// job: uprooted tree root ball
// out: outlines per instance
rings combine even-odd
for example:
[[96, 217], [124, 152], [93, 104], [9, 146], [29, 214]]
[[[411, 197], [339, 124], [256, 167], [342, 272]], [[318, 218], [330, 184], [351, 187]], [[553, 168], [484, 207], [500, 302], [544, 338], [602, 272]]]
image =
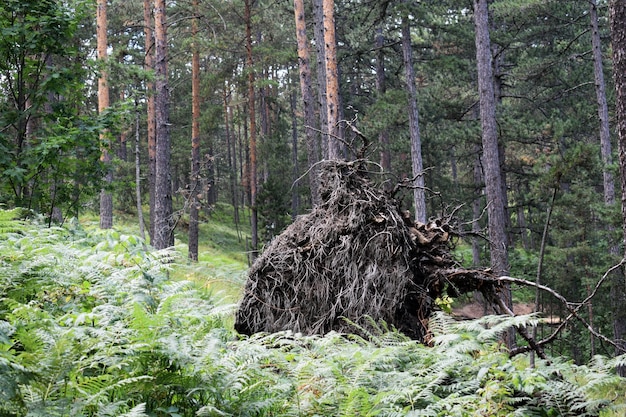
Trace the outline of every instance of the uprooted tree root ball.
[[243, 298], [236, 316], [235, 329], [243, 334], [289, 330], [306, 334], [324, 334], [332, 330], [349, 333], [367, 332], [372, 322], [384, 321], [412, 338], [423, 341], [427, 334], [427, 320], [434, 307], [434, 300], [442, 295], [445, 287], [464, 292], [476, 289], [475, 280], [465, 280], [465, 275], [451, 256], [451, 226], [441, 219], [424, 225], [414, 223], [407, 212], [401, 210], [394, 198], [372, 184], [367, 175], [364, 161], [329, 161], [322, 166], [320, 180], [322, 203], [308, 214], [300, 216], [267, 246], [250, 270]]

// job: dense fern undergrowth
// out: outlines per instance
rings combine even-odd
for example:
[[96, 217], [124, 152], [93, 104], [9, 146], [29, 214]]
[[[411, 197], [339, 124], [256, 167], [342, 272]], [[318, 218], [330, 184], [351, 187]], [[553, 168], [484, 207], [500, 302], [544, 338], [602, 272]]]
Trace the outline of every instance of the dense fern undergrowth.
[[137, 237], [113, 231], [87, 231], [74, 221], [63, 227], [48, 228], [32, 220], [19, 220], [19, 211], [0, 211], [0, 416], [480, 416], [626, 416], [626, 383], [614, 373], [615, 366], [626, 363], [625, 357], [613, 359], [598, 357], [584, 367], [554, 358], [529, 369], [527, 356], [508, 357], [498, 342], [501, 332], [512, 324], [533, 324], [534, 317], [505, 318], [490, 316], [477, 321], [455, 322], [442, 313], [432, 318], [433, 346], [427, 348], [380, 324], [380, 332], [366, 339], [332, 333], [322, 337], [308, 337], [287, 332], [240, 337], [231, 328], [234, 307], [196, 280], [185, 280], [172, 273], [185, 261], [174, 251], [152, 251]]

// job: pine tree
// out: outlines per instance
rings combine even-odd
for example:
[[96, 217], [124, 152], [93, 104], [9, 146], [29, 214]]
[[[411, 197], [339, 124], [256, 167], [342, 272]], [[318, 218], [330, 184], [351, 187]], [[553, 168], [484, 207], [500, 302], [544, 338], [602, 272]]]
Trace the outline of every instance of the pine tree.
[[167, 31], [166, 8], [165, 0], [155, 0], [154, 7], [156, 57], [155, 61], [156, 77], [156, 94], [155, 107], [156, 135], [155, 194], [154, 201], [155, 205], [154, 212], [154, 238], [152, 245], [158, 249], [163, 249], [174, 245], [173, 225], [172, 187], [170, 167], [171, 151], [170, 122], [169, 106], [170, 102], [167, 66]]

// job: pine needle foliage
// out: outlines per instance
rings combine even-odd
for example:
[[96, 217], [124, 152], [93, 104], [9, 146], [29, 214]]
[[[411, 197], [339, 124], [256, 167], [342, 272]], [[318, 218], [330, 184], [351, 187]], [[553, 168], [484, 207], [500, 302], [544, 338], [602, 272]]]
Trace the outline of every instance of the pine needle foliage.
[[324, 336], [307, 336], [286, 332], [239, 337], [230, 326], [235, 310], [194, 282], [169, 280], [169, 272], [177, 267], [178, 255], [175, 251], [152, 252], [141, 239], [114, 231], [87, 232], [74, 222], [63, 228], [44, 228], [35, 221], [15, 221], [0, 238], [0, 416], [169, 416], [551, 416], [622, 416], [625, 412], [626, 383], [613, 372], [626, 359], [597, 357], [585, 367], [554, 359], [529, 369], [527, 358], [519, 355], [511, 359], [500, 343], [500, 335], [509, 327], [535, 324], [535, 316], [512, 318], [491, 316], [475, 321], [457, 322], [442, 313], [431, 317], [432, 347], [419, 344], [392, 328], [370, 319], [368, 326], [354, 329], [364, 337], [332, 332]]

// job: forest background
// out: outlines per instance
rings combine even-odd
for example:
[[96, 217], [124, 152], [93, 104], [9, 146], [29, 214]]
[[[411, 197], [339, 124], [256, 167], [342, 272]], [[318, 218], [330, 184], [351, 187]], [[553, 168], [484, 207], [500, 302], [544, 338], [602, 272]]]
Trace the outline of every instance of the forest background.
[[[191, 232], [199, 222], [210, 222], [215, 205], [228, 204], [242, 236], [250, 234], [248, 249], [252, 255], [299, 214], [307, 212], [315, 202], [314, 163], [333, 154], [327, 137], [327, 65], [319, 47], [325, 41], [323, 2], [304, 3], [309, 40], [312, 102], [304, 100], [293, 3], [281, 1], [178, 1], [174, 2], [104, 1], [5, 0], [0, 7], [0, 86], [4, 94], [0, 101], [0, 201], [7, 207], [24, 207], [44, 215], [51, 224], [88, 211], [100, 212], [103, 229], [115, 224], [112, 212], [142, 214], [147, 207], [147, 231], [156, 247], [169, 247], [175, 237], [193, 242]], [[502, 178], [510, 275], [543, 282], [574, 302], [588, 296], [604, 273], [622, 259], [620, 207], [610, 189], [619, 172], [614, 160], [615, 99], [607, 2], [510, 0], [490, 3], [489, 27], [497, 124], [499, 169]], [[431, 217], [455, 215], [461, 227], [472, 235], [463, 241], [458, 253], [466, 265], [489, 265], [487, 226], [484, 165], [496, 155], [483, 154], [480, 102], [473, 4], [467, 1], [373, 2], [335, 1], [334, 8], [338, 84], [336, 126], [343, 128], [337, 151], [341, 157], [354, 158], [367, 137], [366, 157], [375, 162], [373, 178], [392, 187], [423, 172], [424, 215]], [[620, 343], [624, 333], [624, 275], [615, 275], [584, 308], [584, 317], [593, 328]], [[615, 349], [586, 332], [580, 323], [570, 323], [550, 352], [584, 364], [597, 353], [614, 355]], [[538, 300], [541, 310], [555, 317], [566, 317], [565, 307], [542, 295]], [[416, 212], [412, 189], [398, 194], [406, 208]], [[415, 171], [415, 143], [419, 144], [423, 168]], [[598, 94], [599, 76], [606, 85], [604, 99]], [[535, 297], [520, 290], [519, 297]], [[419, 110], [411, 116], [411, 103]]]

